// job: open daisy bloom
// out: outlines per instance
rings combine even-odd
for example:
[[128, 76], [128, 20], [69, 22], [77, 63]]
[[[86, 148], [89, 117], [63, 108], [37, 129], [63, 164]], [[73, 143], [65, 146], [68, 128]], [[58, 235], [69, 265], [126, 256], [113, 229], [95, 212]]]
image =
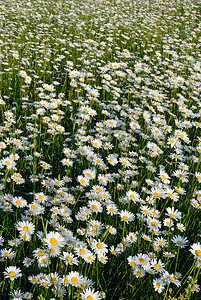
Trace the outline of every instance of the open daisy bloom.
[[47, 234], [45, 239], [44, 240], [47, 245], [50, 249], [56, 249], [62, 247], [64, 244], [64, 238], [57, 232], [51, 232]]
[[14, 266], [9, 266], [11, 267], [7, 267], [5, 273], [4, 271], [5, 277], [6, 278], [8, 278], [12, 281], [17, 278], [22, 276], [21, 271], [20, 269]]
[[194, 256], [195, 258], [200, 259], [201, 259], [201, 245], [198, 241], [198, 243], [194, 243], [191, 247], [190, 251]]
[[101, 298], [99, 292], [95, 292], [95, 290], [90, 288], [88, 288], [82, 293], [81, 294], [82, 300], [100, 300]]
[[71, 271], [66, 277], [67, 281], [68, 279], [69, 284], [76, 287], [81, 286], [81, 285], [83, 281], [83, 276], [82, 276], [77, 272]]

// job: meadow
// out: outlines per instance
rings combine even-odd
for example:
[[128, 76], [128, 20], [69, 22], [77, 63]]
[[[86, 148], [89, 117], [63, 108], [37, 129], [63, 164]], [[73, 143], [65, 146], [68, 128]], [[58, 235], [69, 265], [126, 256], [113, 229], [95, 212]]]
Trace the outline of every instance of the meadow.
[[133, 300], [169, 300], [200, 299], [201, 239], [201, 50], [201, 2], [197, 0], [182, 1], [142, 0], [85, 1], [77, 0], [0, 0], [0, 7], [0, 271], [0, 299], [67, 300]]

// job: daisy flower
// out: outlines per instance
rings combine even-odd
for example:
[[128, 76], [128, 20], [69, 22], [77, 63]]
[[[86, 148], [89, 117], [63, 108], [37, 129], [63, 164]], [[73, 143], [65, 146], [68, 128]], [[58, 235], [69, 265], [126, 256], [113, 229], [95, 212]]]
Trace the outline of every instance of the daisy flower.
[[20, 234], [31, 235], [33, 234], [35, 229], [35, 225], [31, 222], [27, 221], [21, 221], [23, 222], [18, 222], [16, 228], [17, 226], [18, 231], [20, 231]]
[[175, 220], [180, 219], [181, 219], [181, 211], [180, 213], [177, 209], [175, 210], [173, 206], [173, 208], [169, 207], [165, 210], [167, 211], [166, 215], [167, 215], [171, 218]]
[[81, 294], [82, 300], [101, 300], [100, 294], [99, 292], [95, 292], [95, 290], [90, 288], [88, 288], [82, 293]]
[[83, 281], [83, 276], [79, 275], [79, 273], [75, 271], [76, 272], [72, 271], [66, 276], [66, 278], [72, 286], [78, 287], [81, 286], [81, 285]]
[[195, 243], [192, 245], [191, 246], [190, 252], [193, 254], [195, 258], [200, 259], [201, 259], [201, 244], [198, 242], [199, 243]]
[[129, 212], [126, 210], [122, 210], [119, 214], [119, 215], [121, 219], [121, 221], [125, 221], [127, 223], [132, 222], [134, 219], [134, 214], [130, 212]]
[[200, 172], [196, 172], [195, 175], [199, 183], [201, 183], [201, 173]]
[[44, 240], [48, 247], [51, 249], [51, 248], [56, 249], [64, 246], [64, 238], [57, 232], [51, 232], [47, 234], [45, 239]]
[[6, 270], [7, 271], [2, 272], [5, 274], [5, 278], [9, 278], [12, 281], [17, 278], [22, 276], [21, 271], [20, 269], [14, 266], [9, 266], [11, 267], [7, 267]]
[[81, 185], [87, 187], [85, 186], [89, 186], [90, 183], [89, 178], [85, 177], [86, 176], [79, 175], [77, 179], [78, 181]]
[[91, 211], [96, 213], [101, 212], [102, 212], [103, 208], [101, 205], [101, 203], [95, 200], [90, 201], [88, 203], [89, 209], [91, 209]]
[[78, 261], [76, 257], [71, 253], [67, 252], [63, 252], [63, 257], [62, 255], [61, 259], [64, 260], [66, 265], [68, 264], [70, 265], [74, 265], [72, 264], [78, 265]]
[[107, 245], [99, 240], [98, 241], [94, 239], [91, 244], [91, 248], [95, 251], [95, 253], [99, 255], [100, 254], [107, 253], [108, 251], [107, 247], [108, 247]]
[[118, 164], [118, 155], [116, 154], [111, 154], [107, 156], [107, 159], [110, 164], [114, 166], [117, 164]]
[[14, 197], [12, 200], [12, 204], [19, 208], [20, 208], [26, 207], [27, 203], [27, 201], [21, 197]]
[[153, 282], [154, 290], [158, 292], [159, 293], [160, 293], [164, 290], [165, 286], [163, 281], [161, 280], [163, 279], [157, 278], [159, 279], [154, 279]]
[[5, 249], [1, 249], [3, 250], [0, 250], [0, 257], [3, 259], [8, 259], [6, 258], [10, 259], [14, 258], [15, 254], [15, 252], [10, 249], [9, 250]]

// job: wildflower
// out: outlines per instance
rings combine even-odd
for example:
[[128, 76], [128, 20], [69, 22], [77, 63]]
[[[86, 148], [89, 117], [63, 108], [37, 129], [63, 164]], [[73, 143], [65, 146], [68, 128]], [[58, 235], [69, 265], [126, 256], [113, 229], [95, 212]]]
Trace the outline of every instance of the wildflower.
[[13, 259], [15, 255], [15, 252], [10, 249], [9, 250], [5, 249], [1, 249], [3, 250], [0, 250], [0, 257], [3, 259], [8, 259], [6, 258]]
[[81, 294], [82, 300], [101, 300], [100, 294], [99, 292], [95, 292], [95, 290], [90, 288], [88, 288], [82, 293]]
[[9, 266], [11, 267], [7, 267], [6, 270], [7, 271], [2, 272], [5, 274], [5, 278], [9, 278], [12, 281], [17, 278], [22, 276], [21, 271], [20, 269], [14, 266]]
[[95, 253], [99, 255], [100, 254], [107, 253], [108, 251], [107, 247], [108, 247], [107, 245], [99, 240], [98, 241], [94, 239], [91, 244], [91, 248], [95, 251]]
[[153, 279], [153, 282], [154, 290], [158, 292], [159, 293], [160, 293], [164, 290], [165, 286], [163, 281], [161, 281], [163, 280], [159, 278], [157, 279]]
[[139, 201], [140, 199], [140, 197], [138, 193], [131, 190], [126, 193], [126, 197], [130, 200], [131, 200], [135, 203]]
[[84, 176], [80, 175], [78, 177], [78, 181], [81, 185], [85, 187], [89, 185], [90, 183], [89, 179]]
[[89, 209], [91, 209], [91, 211], [96, 213], [101, 212], [102, 212], [103, 208], [100, 203], [100, 202], [93, 200], [88, 202]]
[[171, 218], [175, 220], [180, 219], [181, 219], [181, 212], [180, 212], [176, 209], [175, 211], [174, 207], [170, 208], [172, 207], [169, 207], [165, 210], [167, 211], [166, 215], [167, 215]]
[[20, 291], [22, 290], [14, 290], [11, 294], [10, 292], [10, 296], [11, 296], [13, 300], [20, 300], [24, 298], [24, 294]]
[[93, 255], [94, 254], [89, 251], [87, 252], [83, 255], [83, 259], [86, 260], [84, 261], [90, 264], [93, 263], [94, 259], [95, 261], [95, 256]]
[[17, 226], [17, 229], [21, 232], [19, 233], [27, 235], [31, 235], [33, 234], [35, 229], [35, 225], [31, 222], [27, 221], [21, 221], [23, 222], [18, 222], [16, 228]]
[[34, 261], [33, 259], [26, 257], [23, 259], [23, 262], [24, 266], [28, 268]]
[[51, 232], [47, 234], [45, 239], [44, 240], [46, 244], [47, 244], [50, 249], [56, 249], [62, 247], [63, 247], [64, 243], [64, 239], [59, 233], [55, 232]]
[[191, 246], [190, 252], [193, 254], [195, 258], [200, 259], [201, 259], [201, 244], [198, 242], [199, 243], [195, 243], [192, 245]]
[[151, 263], [151, 265], [155, 270], [156, 271], [162, 273], [163, 273], [165, 269], [164, 270], [165, 266], [160, 259], [158, 262], [155, 258]]
[[78, 261], [76, 257], [71, 253], [67, 252], [63, 252], [63, 257], [62, 255], [61, 259], [64, 260], [66, 265], [68, 264], [70, 265], [74, 265], [72, 264], [78, 265]]
[[201, 173], [200, 172], [196, 172], [195, 175], [199, 183], [201, 183]]
[[130, 212], [129, 212], [126, 210], [121, 210], [123, 211], [119, 212], [119, 215], [121, 219], [121, 221], [125, 221], [127, 223], [132, 222], [134, 219], [134, 214]]
[[71, 271], [66, 277], [66, 278], [71, 285], [76, 287], [81, 286], [81, 285], [83, 281], [83, 276], [79, 275], [79, 273], [77, 272]]

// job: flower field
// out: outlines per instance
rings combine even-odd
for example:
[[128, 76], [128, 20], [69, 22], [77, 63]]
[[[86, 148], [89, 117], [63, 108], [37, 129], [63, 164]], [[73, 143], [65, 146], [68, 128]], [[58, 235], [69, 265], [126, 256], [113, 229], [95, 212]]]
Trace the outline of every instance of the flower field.
[[92, 0], [30, 0], [0, 0], [0, 191], [0, 299], [67, 300], [133, 300], [200, 299], [201, 239], [201, 48], [201, 2], [197, 0], [182, 1], [142, 0]]

